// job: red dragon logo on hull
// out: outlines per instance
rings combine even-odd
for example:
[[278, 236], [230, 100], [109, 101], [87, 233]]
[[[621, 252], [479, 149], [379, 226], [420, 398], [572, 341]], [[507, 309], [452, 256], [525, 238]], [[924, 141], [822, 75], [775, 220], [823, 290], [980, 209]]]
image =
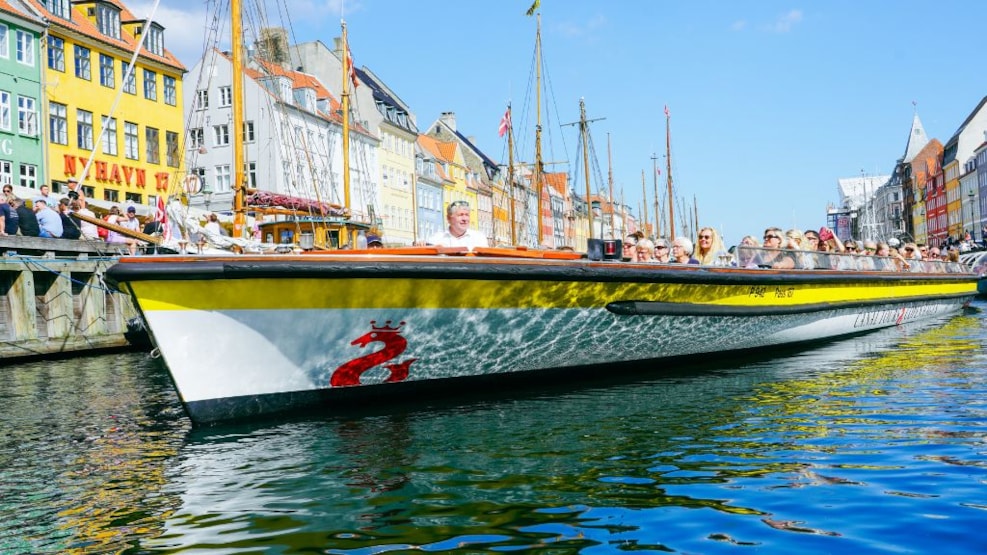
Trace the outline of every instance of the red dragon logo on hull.
[[[386, 321], [384, 325], [378, 327], [375, 320], [370, 322], [371, 331], [352, 341], [350, 345], [365, 347], [371, 343], [378, 342], [384, 343], [384, 348], [380, 350], [352, 360], [340, 366], [332, 372], [329, 385], [336, 387], [360, 385], [360, 376], [367, 371], [394, 359], [403, 353], [407, 347], [407, 341], [400, 333], [400, 328], [406, 323], [402, 321], [395, 327], [391, 327], [391, 320]], [[410, 365], [418, 358], [410, 358], [399, 363], [383, 365], [390, 371], [390, 376], [384, 381], [388, 383], [403, 381], [408, 377]]]

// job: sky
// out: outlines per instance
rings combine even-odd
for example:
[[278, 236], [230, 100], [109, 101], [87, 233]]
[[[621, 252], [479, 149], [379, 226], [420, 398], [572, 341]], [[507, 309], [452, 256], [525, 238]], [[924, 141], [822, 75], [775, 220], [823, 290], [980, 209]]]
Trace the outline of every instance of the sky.
[[[987, 2], [948, 0], [934, 4], [912, 0], [798, 2], [766, 0], [620, 1], [542, 0], [540, 6], [543, 56], [542, 97], [543, 157], [550, 171], [569, 171], [578, 195], [586, 189], [577, 125], [580, 99], [585, 101], [591, 136], [591, 190], [607, 192], [608, 167], [612, 169], [616, 197], [637, 208], [641, 203], [644, 171], [650, 222], [653, 218], [655, 163], [661, 168], [659, 190], [665, 191], [666, 105], [671, 116], [671, 166], [676, 202], [698, 211], [700, 224], [718, 228], [730, 245], [769, 226], [806, 229], [824, 226], [827, 205], [839, 203], [837, 179], [889, 174], [904, 153], [913, 115], [917, 112], [929, 137], [946, 142], [987, 93], [987, 73], [979, 62], [983, 48], [978, 22], [987, 21]], [[507, 146], [497, 129], [509, 101], [512, 106], [519, 159], [534, 159], [534, 63], [536, 18], [525, 15], [533, 0], [286, 0], [289, 10], [269, 0], [267, 24], [286, 27], [293, 42], [319, 40], [330, 45], [345, 18], [355, 64], [370, 68], [410, 107], [423, 131], [444, 112], [455, 112], [458, 129], [495, 161], [507, 163]], [[161, 0], [154, 18], [165, 27], [165, 44], [189, 69], [199, 61], [216, 0]], [[153, 1], [126, 2], [137, 17], [149, 16]]]

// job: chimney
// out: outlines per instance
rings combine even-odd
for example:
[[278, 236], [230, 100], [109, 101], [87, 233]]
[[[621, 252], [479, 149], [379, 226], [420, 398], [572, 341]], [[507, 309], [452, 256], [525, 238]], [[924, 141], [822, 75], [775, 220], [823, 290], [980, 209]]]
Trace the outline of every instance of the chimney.
[[450, 111], [451, 112], [443, 112], [440, 117], [440, 121], [449, 127], [452, 131], [456, 131], [456, 120], [455, 113]]

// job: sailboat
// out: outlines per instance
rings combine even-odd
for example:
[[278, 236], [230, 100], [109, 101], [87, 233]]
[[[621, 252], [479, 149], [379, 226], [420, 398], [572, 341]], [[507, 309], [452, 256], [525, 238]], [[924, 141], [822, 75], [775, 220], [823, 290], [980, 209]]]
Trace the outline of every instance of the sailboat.
[[[913, 264], [911, 273], [878, 270], [876, 266], [847, 271], [641, 264], [549, 249], [405, 247], [373, 250], [327, 250], [314, 254], [122, 257], [106, 276], [133, 297], [190, 418], [197, 424], [348, 406], [355, 400], [373, 398], [419, 399], [454, 385], [469, 389], [509, 380], [513, 385], [542, 373], [564, 384], [575, 376], [570, 370], [630, 361], [716, 355], [831, 338], [956, 312], [976, 295], [977, 277], [958, 264], [927, 262]], [[739, 247], [738, 258], [756, 263], [779, 255], [817, 258], [815, 267], [829, 266], [826, 253], [792, 253]], [[233, 57], [243, 55], [235, 17]], [[243, 174], [237, 171], [236, 189], [243, 189]], [[243, 168], [241, 153], [232, 167]], [[234, 103], [243, 98], [234, 87]]]

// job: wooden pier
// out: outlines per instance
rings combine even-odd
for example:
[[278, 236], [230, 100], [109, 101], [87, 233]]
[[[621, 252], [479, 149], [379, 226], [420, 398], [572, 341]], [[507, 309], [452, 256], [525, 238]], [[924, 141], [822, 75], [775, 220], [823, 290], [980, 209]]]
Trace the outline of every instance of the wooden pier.
[[98, 350], [128, 348], [127, 321], [138, 315], [129, 297], [108, 287], [103, 280], [104, 271], [116, 262], [117, 254], [108, 250], [108, 246], [103, 242], [10, 236], [2, 236], [0, 240], [0, 363], [27, 357], [40, 357]]

